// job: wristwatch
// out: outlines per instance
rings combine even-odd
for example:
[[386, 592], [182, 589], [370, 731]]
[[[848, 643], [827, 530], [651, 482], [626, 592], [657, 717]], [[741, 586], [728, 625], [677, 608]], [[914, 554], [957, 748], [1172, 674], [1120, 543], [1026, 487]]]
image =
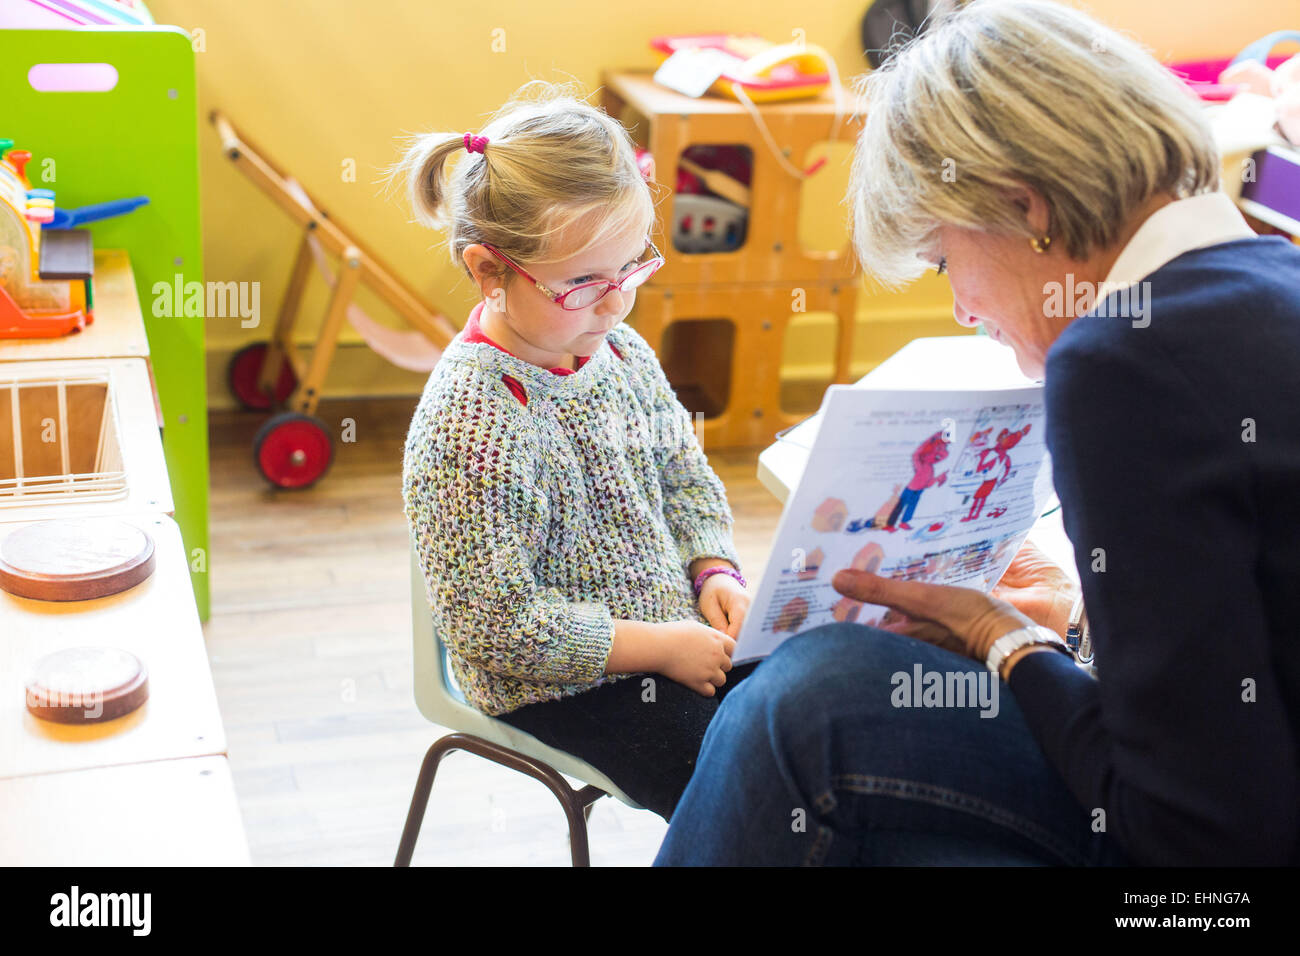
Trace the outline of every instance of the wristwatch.
[[1067, 627], [1066, 642], [1080, 664], [1089, 664], [1093, 658], [1092, 644], [1088, 619], [1082, 593], [1076, 599], [1071, 610]]
[[1056, 632], [1044, 626], [1034, 624], [1012, 631], [995, 640], [990, 648], [986, 661], [987, 668], [1000, 676], [1000, 669], [1007, 657], [1017, 650], [1029, 646], [1041, 645], [1054, 647], [1067, 654], [1073, 654], [1069, 647]]

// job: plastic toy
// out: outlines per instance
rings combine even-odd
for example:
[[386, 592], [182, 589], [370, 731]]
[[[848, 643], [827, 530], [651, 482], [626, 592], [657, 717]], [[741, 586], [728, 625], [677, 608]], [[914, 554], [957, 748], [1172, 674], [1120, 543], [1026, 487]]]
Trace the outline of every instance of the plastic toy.
[[1167, 64], [1169, 69], [1179, 76], [1202, 100], [1209, 102], [1225, 102], [1243, 90], [1277, 97], [1278, 92], [1272, 89], [1270, 71], [1275, 71], [1289, 59], [1285, 56], [1268, 56], [1275, 47], [1286, 42], [1300, 42], [1300, 31], [1278, 31], [1252, 43], [1231, 59], [1210, 59]]
[[13, 29], [33, 29], [68, 28], [78, 26], [117, 26], [130, 27], [147, 26], [155, 21], [142, 0], [8, 0], [0, 6], [0, 28]]
[[687, 253], [724, 252], [734, 251], [743, 244], [746, 232], [747, 210], [731, 202], [711, 196], [678, 193], [674, 201], [674, 222], [673, 245], [676, 250]]
[[84, 206], [69, 210], [55, 207], [52, 221], [43, 224], [43, 228], [71, 228], [93, 221], [98, 221], [127, 213], [149, 202], [148, 197], [141, 196], [116, 200]]
[[650, 44], [662, 62], [683, 49], [699, 49], [719, 51], [728, 64], [710, 90], [733, 99], [740, 99], [737, 88], [752, 102], [768, 102], [817, 96], [825, 89], [830, 81], [827, 56], [820, 48], [807, 44], [776, 44], [754, 34], [701, 34], [654, 37]]
[[836, 140], [843, 120], [843, 93], [836, 65], [828, 50], [804, 41], [776, 44], [752, 34], [703, 34], [654, 37], [649, 44], [662, 61], [654, 79], [661, 84], [693, 97], [709, 91], [738, 101], [750, 114], [777, 163], [794, 178], [805, 179], [815, 174], [825, 163], [824, 156], [802, 170], [790, 163], [768, 128], [756, 104], [820, 97], [829, 87], [836, 110], [828, 140]]
[[744, 243], [752, 197], [750, 189], [753, 163], [752, 152], [745, 146], [692, 144], [679, 156], [673, 210], [673, 245], [678, 251], [694, 253], [734, 251]]
[[1270, 60], [1268, 54], [1278, 43], [1300, 43], [1300, 31], [1281, 31], [1265, 37], [1243, 50], [1226, 68], [1220, 78], [1220, 82], [1241, 83], [1246, 90], [1273, 98], [1276, 104], [1277, 127], [1283, 136], [1294, 145], [1300, 145], [1300, 53], [1277, 64], [1276, 58]]
[[[94, 320], [89, 298], [90, 252], [89, 232], [43, 231], [42, 226], [55, 220], [54, 195], [50, 190], [32, 188], [24, 170], [32, 155], [28, 150], [14, 150], [12, 140], [0, 139], [0, 316], [0, 338], [53, 338], [79, 331]], [[50, 253], [60, 249], [71, 253], [73, 267], [55, 266]]]

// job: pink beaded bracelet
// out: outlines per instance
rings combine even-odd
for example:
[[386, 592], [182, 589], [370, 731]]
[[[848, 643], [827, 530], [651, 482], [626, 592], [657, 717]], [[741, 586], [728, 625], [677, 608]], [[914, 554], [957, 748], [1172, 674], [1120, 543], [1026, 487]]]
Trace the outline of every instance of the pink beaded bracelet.
[[704, 583], [710, 576], [721, 573], [731, 577], [738, 581], [742, 587], [747, 587], [747, 583], [743, 576], [738, 571], [731, 567], [719, 566], [704, 569], [695, 579], [694, 584], [694, 594], [698, 598]]

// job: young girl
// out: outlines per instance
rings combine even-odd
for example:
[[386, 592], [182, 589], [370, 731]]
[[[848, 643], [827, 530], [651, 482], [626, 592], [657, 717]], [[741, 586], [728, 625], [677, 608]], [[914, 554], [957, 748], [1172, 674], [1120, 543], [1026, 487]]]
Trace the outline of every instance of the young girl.
[[642, 805], [668, 818], [689, 779], [697, 752], [731, 667], [730, 655], [750, 601], [732, 539], [732, 518], [723, 487], [701, 451], [691, 423], [645, 339], [622, 322], [634, 305], [635, 291], [664, 261], [649, 237], [655, 209], [626, 131], [605, 113], [546, 84], [542, 98], [513, 98], [479, 133], [429, 133], [416, 138], [398, 166], [419, 221], [448, 231], [452, 260], [463, 266], [483, 297], [430, 375], [406, 439], [403, 483], [406, 515], [417, 541], [435, 626], [462, 692], [474, 706], [592, 764]]

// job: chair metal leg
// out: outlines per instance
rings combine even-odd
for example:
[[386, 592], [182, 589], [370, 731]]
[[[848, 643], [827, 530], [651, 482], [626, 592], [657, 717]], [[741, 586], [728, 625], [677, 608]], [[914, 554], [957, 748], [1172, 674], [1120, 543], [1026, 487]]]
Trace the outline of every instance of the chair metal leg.
[[409, 865], [422, 823], [436, 772], [441, 759], [448, 753], [458, 749], [456, 739], [459, 735], [452, 734], [441, 738], [430, 747], [423, 760], [404, 827], [394, 865], [398, 867], [405, 867]]
[[565, 812], [569, 827], [572, 862], [574, 866], [590, 866], [586, 821], [591, 805], [607, 793], [592, 784], [575, 791], [551, 765], [469, 734], [454, 733], [439, 739], [428, 750], [423, 761], [403, 831], [394, 865], [400, 867], [409, 866], [439, 763], [446, 754], [458, 750], [470, 752], [539, 780], [547, 786], [560, 802]]
[[590, 865], [587, 826], [590, 810], [595, 801], [606, 794], [596, 786], [589, 785], [578, 791], [574, 791], [566, 786], [568, 793], [566, 798], [560, 798], [566, 805], [566, 813], [569, 821], [572, 864], [576, 867], [586, 867]]
[[583, 809], [584, 819], [589, 822], [591, 812], [595, 804], [602, 796], [606, 796], [605, 792], [598, 789], [600, 788], [588, 788], [597, 790], [597, 792], [590, 802], [586, 803]]

